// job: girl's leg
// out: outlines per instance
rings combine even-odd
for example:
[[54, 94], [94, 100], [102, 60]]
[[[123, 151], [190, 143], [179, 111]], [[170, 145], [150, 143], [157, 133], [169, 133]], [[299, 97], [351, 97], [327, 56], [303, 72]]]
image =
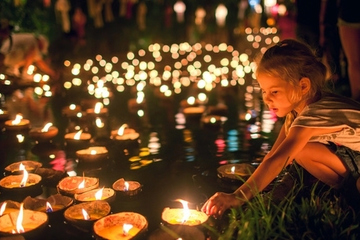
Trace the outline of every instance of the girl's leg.
[[296, 162], [304, 168], [315, 177], [321, 181], [333, 187], [338, 187], [341, 183], [343, 179], [347, 172], [347, 170], [344, 164], [340, 158], [331, 150], [323, 144], [319, 143], [308, 143], [300, 153], [295, 158]]

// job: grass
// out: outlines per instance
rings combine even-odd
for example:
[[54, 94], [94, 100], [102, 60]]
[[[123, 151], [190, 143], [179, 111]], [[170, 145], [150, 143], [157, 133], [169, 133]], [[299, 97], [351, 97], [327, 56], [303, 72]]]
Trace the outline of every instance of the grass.
[[321, 183], [310, 178], [305, 170], [295, 166], [292, 170], [291, 174], [285, 175], [284, 179], [275, 184], [271, 190], [267, 192], [259, 194], [244, 206], [232, 209], [219, 221], [207, 224], [206, 227], [210, 234], [210, 239], [226, 240], [283, 239], [360, 239], [360, 220], [359, 212], [347, 203], [346, 198], [338, 191], [330, 188]]

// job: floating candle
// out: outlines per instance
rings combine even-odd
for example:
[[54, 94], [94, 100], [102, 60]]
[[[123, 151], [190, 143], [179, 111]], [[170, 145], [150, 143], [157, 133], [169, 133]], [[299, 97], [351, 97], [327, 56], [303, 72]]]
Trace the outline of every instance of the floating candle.
[[250, 176], [255, 170], [255, 168], [251, 165], [247, 163], [241, 163], [237, 164], [228, 164], [220, 166], [217, 170], [218, 174], [219, 177], [223, 179], [236, 180], [244, 180]]
[[77, 132], [68, 133], [64, 136], [65, 140], [66, 147], [72, 150], [75, 150], [84, 149], [90, 146], [91, 134], [89, 133], [84, 133], [82, 132], [84, 131], [80, 130]]
[[88, 133], [84, 133], [81, 129], [80, 131], [72, 133], [69, 133], [65, 135], [65, 140], [69, 141], [70, 140], [83, 140], [87, 141], [90, 140], [91, 136], [92, 135]]
[[26, 171], [30, 172], [30, 173], [35, 171], [42, 166], [42, 163], [36, 161], [28, 160], [25, 160], [17, 162], [11, 164], [6, 167], [5, 168], [6, 173], [13, 174], [23, 174], [23, 171], [20, 166], [23, 165], [26, 170]]
[[129, 196], [134, 196], [141, 192], [142, 189], [140, 183], [136, 181], [126, 181], [122, 178], [114, 182], [112, 186], [113, 189], [122, 195]]
[[106, 160], [108, 157], [108, 151], [105, 147], [97, 146], [93, 146], [86, 149], [83, 149], [76, 151], [76, 154], [79, 159], [80, 162], [96, 162]]
[[82, 230], [89, 231], [91, 230], [94, 222], [99, 219], [106, 216], [110, 213], [111, 208], [109, 204], [105, 201], [97, 200], [98, 201], [87, 202], [74, 205], [65, 210], [64, 215], [65, 219], [72, 225]]
[[100, 239], [111, 239], [124, 240], [136, 238], [146, 231], [148, 226], [148, 223], [145, 217], [137, 213], [133, 212], [122, 212], [114, 214], [105, 217], [95, 222], [93, 227], [95, 235]]
[[138, 132], [137, 132], [133, 129], [129, 128], [127, 124], [123, 124], [118, 130], [115, 130], [111, 131], [111, 138], [115, 140], [137, 140], [139, 137], [140, 136]]
[[72, 196], [75, 194], [79, 194], [96, 188], [99, 186], [99, 179], [97, 178], [89, 177], [73, 176], [69, 176], [71, 177], [66, 177], [61, 180], [58, 184], [57, 188], [58, 188], [59, 193], [67, 195]]
[[7, 176], [0, 180], [0, 186], [3, 190], [5, 189], [9, 190], [14, 189], [14, 190], [18, 189], [25, 188], [39, 184], [41, 180], [41, 176], [40, 176], [36, 174], [28, 173], [25, 169], [25, 173], [22, 175], [11, 175]]
[[102, 200], [106, 201], [110, 203], [111, 202], [115, 199], [116, 194], [114, 190], [111, 188], [104, 188], [104, 187], [100, 189], [95, 189], [79, 194], [75, 194], [74, 196], [75, 200], [79, 201], [80, 202], [85, 202], [98, 200]]
[[41, 142], [50, 140], [51, 139], [55, 137], [58, 133], [58, 128], [54, 126], [51, 126], [54, 124], [50, 123], [48, 123], [43, 126], [45, 127], [39, 128], [33, 128], [29, 131], [29, 135], [33, 140]]
[[43, 190], [41, 186], [42, 177], [39, 175], [31, 173], [26, 173], [22, 175], [11, 175], [7, 176], [0, 180], [0, 192], [10, 200], [22, 201], [26, 196], [30, 196], [34, 197], [40, 195]]
[[33, 235], [35, 230], [39, 230], [46, 226], [48, 219], [47, 215], [45, 213], [34, 211], [23, 209], [23, 205], [21, 203], [20, 209], [9, 213], [0, 217], [0, 234], [5, 235], [15, 235], [19, 234], [26, 235], [31, 233], [31, 231]]
[[13, 201], [8, 200], [3, 202], [0, 205], [0, 216], [8, 214], [11, 212], [18, 211], [20, 207], [20, 203]]
[[166, 222], [173, 225], [177, 225], [196, 226], [202, 224], [207, 221], [208, 217], [205, 213], [193, 209], [189, 209], [188, 206], [188, 202], [180, 199], [176, 200], [180, 202], [181, 202], [183, 206], [183, 208], [165, 208], [162, 213], [162, 219]]
[[93, 116], [100, 115], [107, 115], [108, 111], [108, 109], [106, 108], [104, 108], [103, 104], [101, 102], [97, 102], [94, 107], [94, 108], [87, 109], [86, 111], [87, 115]]
[[201, 106], [197, 107], [188, 107], [183, 109], [183, 112], [185, 116], [186, 122], [187, 123], [196, 123], [196, 124], [200, 123], [201, 116], [202, 116], [205, 111], [205, 108]]
[[30, 121], [27, 119], [23, 119], [23, 116], [21, 114], [17, 114], [14, 120], [9, 120], [5, 121], [5, 129], [8, 130], [24, 130], [30, 128]]
[[44, 212], [49, 213], [54, 213], [63, 210], [71, 205], [73, 202], [72, 198], [58, 194], [54, 194], [45, 199], [26, 197], [23, 202], [24, 204], [24, 208], [31, 210]]

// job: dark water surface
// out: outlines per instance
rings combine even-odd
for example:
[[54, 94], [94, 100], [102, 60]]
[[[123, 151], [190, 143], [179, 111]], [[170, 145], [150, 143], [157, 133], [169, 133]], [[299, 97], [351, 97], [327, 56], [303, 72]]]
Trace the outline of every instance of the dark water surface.
[[[236, 66], [229, 67], [231, 72], [220, 77], [229, 82], [227, 86], [222, 86], [223, 82], [218, 81], [211, 91], [207, 92], [197, 86], [197, 80], [192, 81], [192, 85], [183, 87], [181, 93], [175, 94], [175, 89], [170, 97], [165, 96], [160, 87], [154, 83], [146, 85], [142, 91], [138, 90], [136, 85], [126, 82], [122, 84], [107, 81], [107, 86], [110, 91], [110, 97], [99, 98], [104, 102], [111, 101], [106, 106], [108, 113], [99, 117], [105, 127], [101, 128], [96, 126], [96, 117], [85, 113], [89, 109], [93, 109], [96, 102], [102, 101], [89, 94], [89, 86], [97, 84], [99, 78], [108, 74], [104, 71], [97, 74], [86, 72], [78, 77], [83, 81], [77, 86], [70, 68], [62, 66], [60, 80], [54, 83], [53, 96], [43, 104], [37, 97], [33, 103], [41, 109], [42, 116], [31, 110], [25, 101], [15, 97], [18, 89], [23, 95], [30, 88], [30, 94], [34, 94], [33, 89], [26, 85], [11, 89], [2, 88], [2, 106], [9, 110], [12, 119], [17, 112], [25, 112], [24, 117], [31, 120], [31, 127], [38, 127], [44, 125], [44, 119], [51, 120], [60, 131], [50, 142], [38, 143], [29, 137], [29, 129], [19, 132], [5, 130], [3, 119], [0, 140], [1, 162], [2, 170], [11, 163], [23, 160], [35, 160], [41, 162], [44, 168], [51, 168], [60, 170], [67, 174], [99, 178], [99, 187], [110, 188], [115, 181], [121, 178], [130, 181], [138, 181], [142, 186], [142, 192], [131, 198], [118, 197], [111, 205], [111, 213], [126, 212], [136, 212], [144, 216], [148, 222], [148, 230], [143, 238], [157, 239], [162, 221], [161, 216], [163, 209], [167, 207], [182, 207], [176, 199], [188, 200], [190, 209], [199, 209], [208, 198], [217, 191], [233, 192], [242, 182], [218, 177], [217, 170], [220, 166], [237, 163], [248, 163], [255, 168], [271, 146], [277, 131], [277, 121], [269, 112], [264, 109], [250, 71], [244, 73], [243, 79], [234, 75]], [[80, 130], [92, 134], [92, 139], [87, 146], [104, 146], [108, 150], [109, 158], [100, 164], [92, 164], [80, 162], [73, 149], [63, 140], [66, 133]], [[48, 225], [42, 235], [34, 239], [94, 239], [91, 228], [88, 233], [75, 229], [60, 216]], [[110, 138], [110, 132], [119, 128], [124, 123], [139, 133], [139, 140], [131, 143], [118, 143]], [[206, 92], [207, 98], [202, 102], [197, 100], [194, 106], [202, 106], [205, 110], [202, 116], [184, 116], [184, 109], [191, 106], [185, 101], [192, 96], [197, 97], [200, 92]], [[236, 58], [239, 65], [243, 64], [245, 70], [251, 63], [245, 59], [243, 63], [237, 58], [239, 54], [234, 51], [214, 53], [212, 61], [206, 64], [218, 64], [222, 58]], [[42, 193], [31, 193], [32, 197], [45, 198], [57, 192], [56, 186], [58, 181], [43, 181]], [[82, 116], [68, 116], [62, 111], [71, 104], [76, 104], [81, 108]], [[164, 55], [162, 62], [157, 65], [159, 76], [163, 76], [163, 71], [168, 68], [169, 61], [178, 61]], [[11, 200], [22, 201], [22, 195], [0, 193], [0, 201]], [[137, 103], [139, 92], [145, 93], [145, 101]], [[204, 61], [209, 53], [203, 50], [198, 57]], [[250, 55], [256, 52], [245, 47], [240, 53], [246, 52]], [[207, 117], [218, 120], [212, 123], [201, 121]], [[123, 77], [127, 70], [120, 71], [120, 62], [116, 66]], [[22, 134], [24, 140], [20, 142], [18, 134]], [[164, 85], [173, 86], [169, 82], [163, 81]], [[208, 66], [203, 62], [203, 71]], [[67, 83], [73, 86], [66, 89]], [[124, 62], [127, 57], [121, 56]], [[140, 161], [132, 161], [135, 157]], [[81, 65], [87, 60], [81, 60]], [[75, 61], [70, 64], [75, 65]], [[181, 72], [186, 75], [186, 71]]]
[[[182, 109], [172, 109], [176, 112], [171, 121], [165, 108], [155, 110], [156, 119], [145, 121], [132, 121], [126, 122], [140, 133], [140, 141], [124, 144], [119, 144], [106, 137], [94, 137], [89, 145], [96, 146], [105, 146], [109, 152], [109, 160], [99, 164], [86, 164], [79, 162], [74, 152], [59, 137], [50, 142], [36, 144], [24, 131], [25, 143], [17, 143], [15, 134], [6, 130], [1, 132], [2, 160], [4, 167], [8, 163], [31, 158], [43, 163], [43, 167], [55, 167], [49, 163], [55, 159], [48, 158], [51, 152], [59, 158], [59, 153], [64, 152], [66, 156], [66, 163], [56, 165], [72, 174], [90, 176], [99, 178], [99, 186], [110, 187], [119, 178], [140, 182], [143, 190], [136, 196], [127, 198], [119, 196], [111, 205], [111, 212], [136, 212], [144, 216], [148, 221], [148, 230], [144, 238], [157, 234], [162, 221], [161, 214], [165, 207], [182, 207], [175, 199], [182, 199], [188, 201], [191, 209], [199, 209], [206, 199], [217, 191], [231, 192], [239, 186], [240, 181], [228, 181], [220, 178], [217, 174], [217, 168], [225, 164], [236, 163], [248, 163], [255, 166], [270, 146], [272, 141], [271, 134], [262, 134], [259, 128], [255, 127], [259, 125], [256, 118], [248, 121], [239, 119], [239, 110], [235, 109], [236, 113], [231, 113], [232, 108], [222, 114], [227, 120], [221, 123], [207, 124], [200, 122], [200, 118], [186, 119], [182, 113]], [[65, 239], [69, 237], [76, 239], [93, 239], [92, 231], [83, 232], [72, 227], [60, 216], [55, 223], [50, 223], [40, 239]], [[43, 185], [43, 193], [39, 196], [35, 192], [33, 197], [47, 197], [56, 193], [56, 183]], [[60, 129], [59, 134], [63, 134], [71, 124], [69, 119], [63, 118], [68, 120], [63, 123], [64, 129]], [[1, 194], [1, 200], [18, 199], [19, 196], [13, 196]], [[96, 136], [98, 130], [93, 130], [90, 123], [88, 130]], [[139, 157], [142, 161], [131, 162], [132, 157]], [[126, 118], [131, 119], [131, 115]]]

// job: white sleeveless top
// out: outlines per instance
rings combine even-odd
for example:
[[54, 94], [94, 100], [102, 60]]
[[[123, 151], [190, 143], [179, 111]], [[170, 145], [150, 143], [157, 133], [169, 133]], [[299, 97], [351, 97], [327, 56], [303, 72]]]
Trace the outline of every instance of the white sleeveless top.
[[295, 119], [291, 126], [292, 127], [297, 126], [311, 128], [332, 128], [344, 127], [341, 131], [317, 136], [313, 136], [310, 140], [310, 142], [318, 142], [326, 144], [332, 142], [336, 144], [345, 146], [356, 151], [360, 151], [360, 103], [359, 103], [347, 98], [333, 94], [326, 94], [323, 98], [316, 102], [308, 105]]

